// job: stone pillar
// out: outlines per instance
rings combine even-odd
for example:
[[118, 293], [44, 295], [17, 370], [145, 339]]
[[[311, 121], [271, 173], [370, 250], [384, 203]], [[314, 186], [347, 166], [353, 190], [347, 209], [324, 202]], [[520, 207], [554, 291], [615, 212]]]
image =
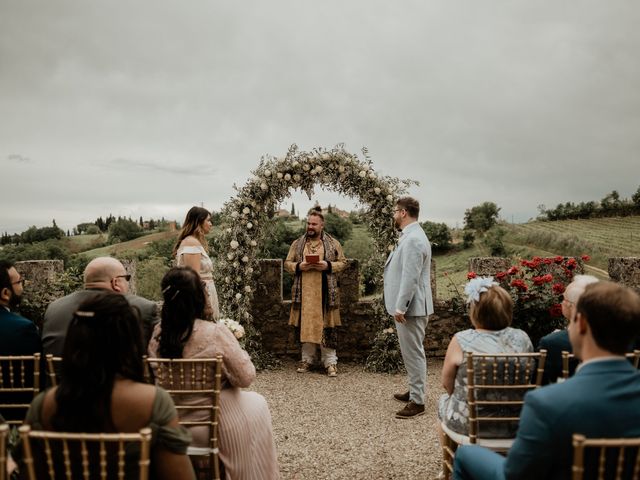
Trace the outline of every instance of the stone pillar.
[[132, 275], [131, 279], [129, 283], [129, 293], [133, 294], [137, 294], [137, 284], [136, 280], [137, 266], [137, 260], [131, 259], [118, 259], [123, 265], [128, 274]]
[[617, 282], [634, 289], [640, 293], [640, 257], [615, 257], [609, 258], [608, 265], [608, 273], [611, 280]]
[[498, 272], [506, 270], [512, 265], [508, 258], [498, 257], [474, 257], [469, 259], [469, 272], [474, 272], [481, 276], [493, 275]]
[[49, 303], [58, 298], [64, 296], [64, 291], [61, 286], [56, 284], [57, 277], [64, 272], [64, 264], [62, 260], [32, 260], [30, 261], [21, 261], [15, 263], [15, 268], [27, 281], [24, 287], [24, 291], [19, 311], [24, 316], [32, 320], [40, 327], [44, 313]]

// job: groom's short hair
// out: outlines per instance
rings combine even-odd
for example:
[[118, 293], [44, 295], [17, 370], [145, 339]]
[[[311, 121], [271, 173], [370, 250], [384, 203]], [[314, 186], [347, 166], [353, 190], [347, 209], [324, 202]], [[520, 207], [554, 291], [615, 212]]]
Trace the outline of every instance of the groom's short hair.
[[406, 196], [407, 197], [402, 197], [397, 200], [396, 205], [401, 208], [407, 211], [410, 217], [417, 219], [419, 216], [420, 206], [418, 201], [412, 197]]
[[601, 281], [587, 286], [578, 301], [576, 308], [578, 313], [585, 317], [595, 342], [599, 347], [614, 354], [623, 355], [640, 333], [640, 295], [629, 288], [610, 281]]

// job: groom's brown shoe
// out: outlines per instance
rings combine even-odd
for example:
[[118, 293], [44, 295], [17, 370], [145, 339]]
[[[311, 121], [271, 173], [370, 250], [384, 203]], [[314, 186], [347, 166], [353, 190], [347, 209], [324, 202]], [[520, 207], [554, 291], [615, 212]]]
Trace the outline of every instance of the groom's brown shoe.
[[425, 414], [425, 406], [417, 404], [412, 401], [410, 401], [404, 408], [396, 413], [396, 418], [405, 419], [413, 418]]
[[409, 402], [410, 398], [410, 393], [411, 392], [407, 391], [404, 393], [396, 393], [393, 395], [394, 399], [400, 402], [406, 403]]

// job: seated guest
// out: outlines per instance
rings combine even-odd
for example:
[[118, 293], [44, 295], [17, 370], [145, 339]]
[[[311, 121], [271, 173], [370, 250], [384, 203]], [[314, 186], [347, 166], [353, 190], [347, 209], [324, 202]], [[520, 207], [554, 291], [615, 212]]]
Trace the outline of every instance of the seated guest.
[[42, 329], [42, 341], [44, 353], [61, 356], [66, 333], [74, 313], [82, 302], [101, 291], [111, 291], [124, 295], [130, 304], [138, 309], [141, 326], [143, 330], [143, 342], [146, 348], [153, 327], [158, 321], [156, 303], [139, 296], [129, 294], [129, 282], [131, 278], [120, 261], [111, 257], [97, 257], [89, 262], [84, 271], [84, 289], [75, 292], [56, 300], [50, 304], [45, 312]]
[[[541, 338], [538, 345], [538, 351], [545, 348], [547, 355], [542, 380], [542, 385], [556, 382], [558, 378], [562, 376], [562, 351], [572, 352], [567, 329], [555, 331]], [[596, 277], [589, 275], [576, 275], [571, 283], [566, 286], [561, 305], [563, 317], [568, 320], [574, 315], [577, 302], [587, 285], [599, 281]], [[577, 359], [571, 359], [569, 363], [569, 374], [572, 376], [578, 363]]]
[[160, 388], [144, 383], [143, 345], [137, 312], [131, 307], [124, 296], [108, 292], [101, 292], [82, 302], [73, 316], [67, 333], [62, 356], [62, 377], [59, 385], [39, 394], [33, 401], [24, 421], [34, 429], [70, 432], [137, 432], [146, 426], [152, 429], [151, 454], [151, 478], [162, 480], [193, 480], [194, 472], [186, 452], [191, 440], [189, 432], [179, 425], [176, 409], [169, 394]]
[[[271, 479], [279, 477], [279, 473], [270, 411], [263, 396], [255, 392], [241, 390], [240, 387], [248, 387], [254, 380], [256, 375], [255, 368], [247, 352], [242, 349], [234, 335], [225, 325], [202, 320], [206, 304], [206, 294], [197, 271], [189, 267], [174, 267], [167, 272], [161, 283], [164, 299], [160, 324], [155, 327], [149, 346], [149, 356], [165, 358], [213, 358], [218, 354], [223, 354], [223, 388], [220, 395], [219, 444], [221, 459], [228, 479]], [[208, 430], [196, 427], [192, 427], [193, 445], [197, 447], [205, 447], [209, 445]], [[207, 420], [206, 413], [199, 410], [182, 414], [182, 420], [200, 421]], [[188, 404], [208, 403], [205, 399], [192, 398]]]
[[[26, 356], [41, 352], [40, 334], [34, 322], [11, 311], [19, 305], [24, 289], [24, 280], [12, 263], [2, 260], [0, 264], [0, 356]], [[33, 393], [27, 392], [3, 392], [0, 396], [0, 402], [4, 404], [27, 404], [31, 401]], [[0, 412], [10, 421], [21, 421], [24, 417], [25, 409], [8, 408]], [[8, 362], [4, 362], [4, 378], [0, 374], [0, 386], [9, 387], [10, 383], [9, 367]], [[28, 364], [25, 377], [33, 376], [32, 364]], [[33, 386], [31, 382], [26, 386]]]
[[630, 338], [635, 338], [640, 332], [640, 296], [629, 288], [607, 281], [601, 281], [587, 286], [578, 301], [575, 312], [569, 320], [568, 333], [574, 353], [582, 362], [574, 376], [563, 382], [530, 391], [526, 395], [516, 439], [506, 458], [492, 451], [473, 445], [459, 447], [455, 456], [454, 479], [571, 479], [572, 451], [572, 434], [577, 433], [593, 438], [640, 437], [640, 374], [624, 357]]
[[[513, 303], [511, 296], [490, 277], [479, 277], [470, 281], [465, 288], [465, 292], [468, 296], [469, 314], [473, 328], [456, 333], [449, 344], [444, 361], [442, 373], [442, 382], [447, 393], [440, 397], [438, 408], [439, 419], [447, 428], [463, 435], [468, 435], [468, 420], [466, 352], [493, 354], [504, 353], [527, 353], [534, 349], [528, 336], [524, 331], [510, 327], [512, 321]], [[490, 424], [483, 431], [483, 436], [511, 436], [501, 430], [491, 433], [490, 429], [497, 426]]]

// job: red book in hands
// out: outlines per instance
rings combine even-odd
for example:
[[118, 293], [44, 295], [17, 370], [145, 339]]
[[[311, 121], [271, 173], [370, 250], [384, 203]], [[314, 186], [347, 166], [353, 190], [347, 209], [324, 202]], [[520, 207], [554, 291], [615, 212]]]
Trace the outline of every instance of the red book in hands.
[[315, 254], [313, 255], [306, 255], [305, 258], [306, 262], [309, 263], [318, 263], [319, 261], [319, 255]]

